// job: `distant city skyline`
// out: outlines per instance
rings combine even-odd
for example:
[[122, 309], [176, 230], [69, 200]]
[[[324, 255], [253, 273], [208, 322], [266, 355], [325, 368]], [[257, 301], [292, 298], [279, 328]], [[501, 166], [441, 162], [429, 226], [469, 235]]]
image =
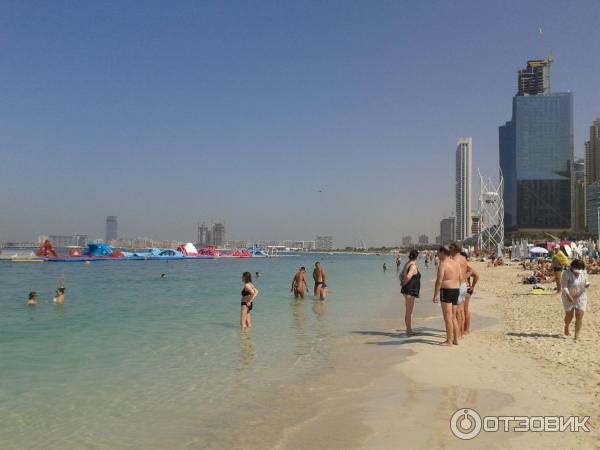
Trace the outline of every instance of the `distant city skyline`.
[[[588, 0], [567, 4], [558, 1], [504, 2], [366, 2], [335, 0], [325, 3], [303, 2], [148, 2], [141, 15], [137, 3], [55, 2], [41, 5], [15, 1], [6, 5], [0, 18], [4, 70], [0, 74], [4, 94], [0, 107], [0, 191], [0, 241], [27, 241], [46, 234], [104, 236], [106, 215], [118, 216], [120, 236], [152, 236], [159, 240], [195, 241], [199, 217], [220, 217], [227, 225], [227, 240], [302, 239], [325, 233], [334, 235], [336, 247], [364, 241], [370, 246], [400, 243], [402, 236], [439, 235], [440, 219], [454, 214], [454, 145], [458, 136], [471, 136], [476, 146], [471, 167], [487, 174], [498, 173], [498, 126], [511, 117], [511, 98], [517, 90], [515, 75], [527, 60], [552, 58], [552, 91], [573, 94], [574, 155], [582, 157], [590, 125], [600, 114], [599, 2]], [[535, 89], [544, 65], [526, 69], [521, 79], [524, 90]]]

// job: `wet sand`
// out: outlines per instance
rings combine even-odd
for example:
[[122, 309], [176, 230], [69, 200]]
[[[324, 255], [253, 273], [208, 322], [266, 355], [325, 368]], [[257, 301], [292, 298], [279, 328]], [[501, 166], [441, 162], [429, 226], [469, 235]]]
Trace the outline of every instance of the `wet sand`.
[[[318, 375], [296, 385], [283, 386], [278, 392], [253, 392], [240, 399], [239, 410], [218, 419], [231, 423], [232, 434], [216, 438], [223, 448], [330, 449], [364, 448], [368, 449], [433, 448], [596, 449], [600, 448], [600, 437], [597, 426], [600, 410], [597, 332], [598, 309], [592, 302], [600, 288], [593, 277], [589, 309], [581, 342], [560, 338], [562, 315], [558, 296], [523, 296], [531, 287], [513, 284], [518, 271], [516, 267], [490, 268], [474, 263], [481, 275], [481, 283], [472, 300], [473, 332], [456, 347], [443, 347], [439, 345], [445, 338], [440, 306], [431, 302], [433, 269], [423, 276], [426, 287], [416, 305], [414, 327], [417, 334], [409, 338], [404, 333], [404, 302], [399, 293], [378, 303], [380, 307], [360, 328], [332, 343], [333, 350], [328, 366]], [[450, 431], [450, 417], [461, 408], [472, 408], [482, 416], [591, 416], [589, 433], [552, 433], [482, 432], [473, 440], [460, 440]], [[194, 440], [185, 448], [206, 448], [200, 440]]]
[[[472, 301], [473, 331], [458, 347], [448, 348], [439, 345], [445, 338], [440, 307], [431, 302], [431, 287], [424, 292], [416, 307], [415, 336], [409, 338], [403, 333], [403, 300], [390, 301], [380, 318], [368, 321], [368, 326], [339, 343], [335, 366], [329, 374], [299, 389], [314, 396], [314, 415], [287, 428], [275, 447], [289, 449], [324, 448], [365, 448], [372, 449], [415, 448], [562, 448], [600, 449], [600, 437], [597, 427], [599, 415], [598, 357], [600, 353], [592, 329], [598, 318], [597, 308], [591, 309], [581, 343], [553, 336], [561, 331], [561, 310], [549, 296], [543, 298], [542, 315], [537, 297], [525, 305], [519, 295], [525, 288], [509, 282], [515, 277], [517, 269], [513, 267], [487, 269], [483, 264], [475, 264], [481, 275], [481, 284]], [[482, 432], [475, 439], [466, 441], [455, 438], [450, 429], [450, 417], [460, 408], [473, 408], [482, 416], [589, 416], [590, 433], [552, 433]], [[564, 351], [549, 351], [557, 345], [566, 346]], [[585, 368], [575, 361], [578, 356]]]

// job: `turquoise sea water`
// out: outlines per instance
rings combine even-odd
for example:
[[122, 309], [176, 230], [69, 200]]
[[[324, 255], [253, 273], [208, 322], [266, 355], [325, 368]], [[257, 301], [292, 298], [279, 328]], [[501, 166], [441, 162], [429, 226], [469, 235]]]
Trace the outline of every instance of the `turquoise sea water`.
[[[235, 408], [244, 389], [272, 390], [329, 367], [333, 339], [351, 332], [382, 303], [382, 299], [400, 295], [393, 258], [357, 255], [311, 255], [270, 259], [237, 260], [101, 262], [88, 265], [76, 263], [0, 263], [0, 448], [178, 448], [191, 441], [202, 444], [204, 439], [219, 440], [219, 431], [202, 429], [214, 425], [209, 418]], [[307, 267], [310, 290], [313, 262], [318, 258], [327, 270], [331, 294], [328, 302], [314, 301], [311, 294], [303, 301], [294, 301], [290, 293], [291, 278], [301, 264]], [[263, 274], [255, 283], [260, 292], [253, 313], [254, 328], [248, 333], [239, 333], [241, 274], [245, 270]], [[65, 306], [55, 306], [51, 301], [63, 272], [66, 280]], [[28, 307], [25, 303], [30, 289], [39, 293], [37, 307]], [[388, 273], [382, 273], [382, 262], [388, 263]]]

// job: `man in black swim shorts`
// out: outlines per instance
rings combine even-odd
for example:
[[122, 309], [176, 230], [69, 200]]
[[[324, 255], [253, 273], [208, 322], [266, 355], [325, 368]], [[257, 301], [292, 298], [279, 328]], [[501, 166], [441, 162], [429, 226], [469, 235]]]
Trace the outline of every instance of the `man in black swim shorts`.
[[443, 303], [450, 303], [453, 305], [457, 305], [458, 303], [459, 296], [460, 290], [459, 288], [455, 289], [449, 288], [441, 288], [440, 291], [440, 301]]
[[433, 302], [438, 304], [441, 300], [441, 305], [446, 329], [447, 339], [440, 345], [447, 346], [458, 345], [458, 340], [460, 333], [458, 319], [458, 306], [460, 279], [460, 267], [457, 261], [450, 258], [450, 251], [446, 246], [441, 246], [438, 251], [438, 255], [440, 263], [438, 268]]

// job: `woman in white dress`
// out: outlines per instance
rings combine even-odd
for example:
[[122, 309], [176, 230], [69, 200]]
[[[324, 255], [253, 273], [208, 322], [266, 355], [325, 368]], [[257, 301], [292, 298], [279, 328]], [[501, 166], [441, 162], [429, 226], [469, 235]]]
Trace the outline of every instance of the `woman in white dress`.
[[569, 269], [563, 271], [561, 278], [561, 295], [565, 313], [564, 323], [565, 321], [564, 334], [570, 336], [569, 326], [574, 316], [575, 318], [575, 333], [574, 340], [578, 339], [582, 326], [582, 322], [587, 303], [587, 288], [589, 288], [589, 283], [587, 274], [585, 270], [585, 264], [582, 260], [576, 259], [571, 262]]

